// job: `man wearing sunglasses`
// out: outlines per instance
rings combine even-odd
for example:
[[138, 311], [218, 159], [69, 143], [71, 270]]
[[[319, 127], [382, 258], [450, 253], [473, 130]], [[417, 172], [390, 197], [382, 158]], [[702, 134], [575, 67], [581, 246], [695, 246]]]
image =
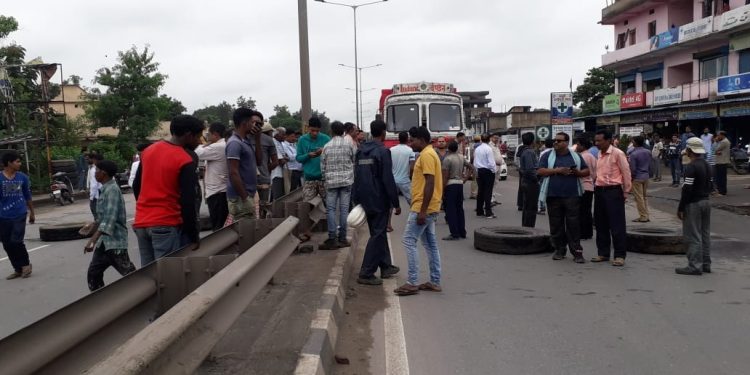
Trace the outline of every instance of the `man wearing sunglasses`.
[[587, 165], [581, 156], [569, 150], [570, 137], [567, 133], [562, 132], [555, 134], [553, 150], [540, 157], [538, 174], [544, 178], [541, 185], [539, 199], [546, 202], [552, 242], [555, 252], [553, 256], [553, 260], [562, 260], [566, 253], [566, 247], [570, 250], [576, 263], [585, 263], [582, 247], [580, 243], [580, 205], [584, 189], [580, 178], [589, 176], [590, 172]]

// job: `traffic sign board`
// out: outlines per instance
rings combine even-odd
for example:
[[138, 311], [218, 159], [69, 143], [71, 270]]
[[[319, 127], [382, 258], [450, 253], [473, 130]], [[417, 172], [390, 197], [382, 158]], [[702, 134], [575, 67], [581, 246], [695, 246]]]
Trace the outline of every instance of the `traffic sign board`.
[[545, 140], [549, 138], [551, 135], [551, 130], [549, 126], [541, 126], [536, 129], [536, 133], [537, 139], [541, 140]]

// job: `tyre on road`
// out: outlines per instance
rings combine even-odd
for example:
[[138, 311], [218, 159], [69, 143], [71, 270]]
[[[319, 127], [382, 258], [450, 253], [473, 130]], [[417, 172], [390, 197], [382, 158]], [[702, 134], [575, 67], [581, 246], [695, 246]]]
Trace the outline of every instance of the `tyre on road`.
[[549, 234], [544, 231], [535, 228], [502, 226], [497, 227], [485, 227], [474, 230], [474, 247], [478, 250], [494, 253], [514, 255], [521, 255], [542, 253], [552, 251]]
[[628, 227], [627, 234], [627, 247], [629, 252], [662, 255], [674, 255], [686, 253], [686, 247], [681, 230], [677, 228], [645, 226], [641, 227]]
[[61, 224], [56, 224], [40, 226], [39, 231], [40, 239], [45, 242], [56, 241], [62, 241], [75, 240], [87, 238], [79, 234], [79, 230], [88, 223], [63, 223]]

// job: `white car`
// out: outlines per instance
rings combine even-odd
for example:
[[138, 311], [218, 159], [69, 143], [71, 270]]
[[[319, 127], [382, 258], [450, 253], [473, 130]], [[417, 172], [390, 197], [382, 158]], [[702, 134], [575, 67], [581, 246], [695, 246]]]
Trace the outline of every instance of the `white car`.
[[503, 155], [503, 162], [499, 169], [498, 178], [501, 182], [507, 179], [508, 175], [508, 170], [506, 161], [506, 157], [507, 156]]

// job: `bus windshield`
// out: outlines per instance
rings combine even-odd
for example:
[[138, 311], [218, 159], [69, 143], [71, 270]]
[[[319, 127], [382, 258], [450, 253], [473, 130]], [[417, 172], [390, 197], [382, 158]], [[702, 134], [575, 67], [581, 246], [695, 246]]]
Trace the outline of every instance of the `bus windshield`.
[[398, 132], [407, 131], [411, 128], [420, 126], [419, 108], [417, 104], [406, 104], [402, 105], [393, 105], [388, 108], [387, 119], [387, 130], [391, 132]]
[[461, 131], [461, 122], [462, 110], [460, 106], [455, 104], [430, 104], [429, 109], [429, 130], [437, 132], [446, 131]]

